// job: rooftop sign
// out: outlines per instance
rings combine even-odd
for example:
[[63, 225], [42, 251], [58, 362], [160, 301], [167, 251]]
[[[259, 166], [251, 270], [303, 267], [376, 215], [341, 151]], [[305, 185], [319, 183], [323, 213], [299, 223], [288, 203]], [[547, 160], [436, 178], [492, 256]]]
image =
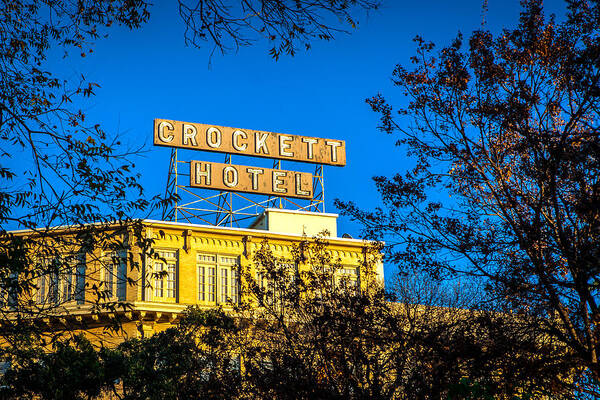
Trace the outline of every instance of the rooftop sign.
[[254, 167], [192, 160], [190, 164], [190, 186], [202, 188], [251, 193], [267, 194], [272, 196], [311, 199], [313, 195], [312, 174], [308, 173], [258, 167]]
[[345, 143], [343, 140], [337, 140], [260, 131], [161, 119], [154, 119], [154, 145], [243, 155], [339, 166], [346, 165]]
[[[315, 170], [314, 177], [311, 173], [285, 170], [279, 168], [270, 168], [236, 165], [229, 163], [208, 162], [193, 160], [189, 161], [189, 182], [182, 184], [188, 187], [224, 191], [266, 195], [270, 197], [282, 197], [309, 200], [313, 204], [324, 204], [324, 185], [322, 165], [342, 166], [346, 164], [345, 141], [262, 131], [163, 119], [154, 119], [153, 132], [154, 145], [167, 147], [242, 155], [320, 164]], [[180, 187], [177, 180], [177, 152], [172, 151], [170, 173], [175, 173], [174, 188]], [[253, 203], [258, 204], [241, 195], [237, 195]], [[203, 198], [187, 190], [190, 194]], [[193, 209], [186, 207], [186, 212]]]

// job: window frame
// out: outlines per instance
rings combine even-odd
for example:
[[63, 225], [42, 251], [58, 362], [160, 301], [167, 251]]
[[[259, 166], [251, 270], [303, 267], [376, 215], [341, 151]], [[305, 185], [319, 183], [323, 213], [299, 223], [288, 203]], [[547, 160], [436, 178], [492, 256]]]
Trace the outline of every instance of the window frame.
[[239, 272], [240, 264], [240, 255], [221, 253], [214, 253], [198, 251], [196, 254], [196, 260], [197, 294], [196, 301], [200, 304], [206, 305], [231, 304], [238, 304], [240, 299], [240, 276]]
[[[43, 265], [46, 273], [36, 276], [36, 283], [35, 302], [39, 305], [65, 305], [80, 304], [84, 303], [86, 254], [79, 252], [65, 254], [60, 254], [53, 257], [42, 258], [39, 265]], [[58, 263], [55, 271], [51, 270], [51, 263]]]
[[[107, 294], [105, 301], [126, 301], [128, 253], [126, 249], [121, 250], [113, 251], [104, 251], [101, 258], [100, 273], [100, 278], [102, 290]], [[107, 289], [107, 276], [110, 272], [110, 283], [111, 287]]]
[[[177, 303], [179, 296], [179, 249], [173, 249], [161, 248], [153, 250], [161, 258], [151, 258], [150, 267], [151, 265], [150, 282], [151, 283], [148, 287], [151, 301], [170, 303]], [[157, 271], [157, 265], [161, 265], [161, 270]], [[157, 276], [160, 271], [162, 277]], [[171, 264], [174, 270], [170, 271]], [[168, 286], [172, 281], [172, 287]], [[166, 273], [162, 274], [163, 271], [167, 271]], [[174, 296], [169, 296], [170, 293]]]
[[[283, 306], [283, 299], [282, 286], [271, 280], [265, 270], [259, 267], [255, 272], [255, 281], [259, 288], [264, 294], [264, 298], [261, 300], [265, 305], [279, 309]], [[285, 278], [284, 287], [292, 287], [297, 284], [296, 280], [299, 273], [299, 267], [298, 263], [291, 260], [279, 260], [277, 263], [278, 268], [285, 269]]]
[[[338, 268], [337, 268], [334, 274], [334, 285], [337, 290], [347, 290], [360, 291], [360, 267], [352, 265], [343, 264]], [[353, 273], [347, 272], [351, 270]]]

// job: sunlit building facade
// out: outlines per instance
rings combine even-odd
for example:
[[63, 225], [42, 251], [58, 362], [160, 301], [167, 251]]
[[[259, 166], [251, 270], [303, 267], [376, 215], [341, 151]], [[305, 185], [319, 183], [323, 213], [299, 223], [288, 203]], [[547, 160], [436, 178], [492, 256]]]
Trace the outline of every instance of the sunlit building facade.
[[[340, 266], [335, 277], [360, 289], [362, 276], [367, 272], [383, 281], [383, 268], [380, 262], [369, 267], [372, 271], [365, 271], [364, 261], [369, 243], [348, 237], [337, 237], [336, 214], [315, 213], [274, 209], [268, 209], [247, 228], [226, 227], [151, 220], [141, 221], [143, 238], [152, 245], [143, 250], [133, 238], [123, 237], [126, 248], [92, 249], [77, 249], [71, 245], [69, 250], [59, 250], [46, 256], [41, 262], [68, 265], [53, 273], [45, 273], [37, 277], [32, 299], [40, 310], [39, 314], [50, 330], [86, 331], [99, 340], [116, 343], [129, 338], [147, 337], [174, 324], [189, 305], [207, 308], [220, 306], [230, 310], [244, 297], [243, 286], [244, 276], [251, 276], [265, 285], [265, 279], [254, 265], [253, 256], [261, 246], [268, 245], [276, 259], [289, 263], [289, 268], [298, 268], [293, 261], [292, 249], [302, 241], [327, 231], [327, 250]], [[72, 228], [57, 229], [54, 235], [73, 235]], [[105, 329], [116, 323], [121, 327], [117, 332]], [[25, 235], [29, 233], [21, 231], [14, 234]]]

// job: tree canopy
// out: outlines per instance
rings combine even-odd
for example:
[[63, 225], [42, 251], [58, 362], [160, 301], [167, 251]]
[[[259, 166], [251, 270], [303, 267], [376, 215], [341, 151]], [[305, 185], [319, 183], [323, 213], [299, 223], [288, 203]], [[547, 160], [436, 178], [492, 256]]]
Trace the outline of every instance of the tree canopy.
[[570, 375], [561, 373], [573, 367], [552, 338], [538, 338], [521, 319], [497, 313], [469, 309], [469, 295], [447, 296], [436, 283], [415, 278], [399, 280], [391, 302], [370, 267], [380, 258], [378, 248], [368, 249], [360, 266], [360, 283], [339, 274], [346, 267], [328, 251], [328, 242], [320, 238], [298, 243], [291, 258], [274, 257], [271, 244], [264, 241], [252, 259], [252, 274], [242, 270], [242, 301], [230, 309], [189, 307], [176, 325], [146, 338], [127, 340], [114, 348], [95, 349], [82, 337], [56, 344], [54, 351], [34, 353], [25, 363], [12, 365], [0, 380], [5, 395], [20, 398], [55, 398], [59, 396], [74, 398], [98, 398], [102, 393], [123, 399], [258, 399], [451, 399], [496, 398], [517, 399], [547, 394], [556, 399], [570, 398]]
[[600, 7], [598, 2], [569, 0], [567, 14], [559, 23], [554, 16], [546, 17], [540, 0], [523, 1], [518, 25], [495, 34], [482, 28], [466, 38], [459, 34], [450, 45], [439, 49], [419, 36], [415, 40], [417, 49], [410, 68], [399, 64], [393, 71], [393, 81], [404, 96], [406, 102], [398, 106], [390, 104], [381, 93], [366, 101], [381, 117], [380, 130], [399, 135], [398, 145], [415, 160], [415, 167], [390, 177], [374, 177], [384, 205], [373, 211], [363, 211], [351, 202], [338, 202], [344, 213], [364, 223], [367, 238], [386, 239], [395, 244], [387, 258], [398, 265], [401, 272], [417, 270], [426, 272], [435, 278], [476, 280], [485, 286], [490, 305], [530, 317], [532, 329], [558, 339], [584, 370], [600, 379], [598, 359], [600, 342], [599, 319], [600, 194], [599, 67]]
[[[129, 243], [138, 243], [148, 256], [155, 256], [135, 219], [145, 217], [155, 208], [174, 200], [144, 193], [133, 158], [141, 149], [128, 147], [119, 141], [118, 137], [87, 117], [80, 104], [93, 95], [101, 84], [87, 80], [83, 74], [73, 79], [65, 79], [51, 59], [62, 56], [66, 58], [83, 57], [93, 51], [95, 43], [107, 36], [116, 24], [132, 29], [141, 29], [150, 18], [153, 3], [144, 0], [90, 1], [62, 0], [1, 0], [0, 6], [0, 204], [0, 337], [11, 345], [0, 349], [0, 358], [28, 357], [33, 347], [47, 344], [41, 336], [47, 328], [38, 322], [45, 317], [68, 312], [64, 305], [85, 303], [95, 312], [127, 308], [125, 300], [112, 301], [113, 293], [106, 282], [86, 278], [92, 269], [85, 264], [106, 267], [123, 264], [132, 270], [139, 269], [139, 263], [129, 249]], [[180, 1], [175, 4], [187, 29], [184, 40], [192, 46], [213, 46], [223, 52], [233, 50], [261, 39], [272, 43], [271, 56], [294, 55], [299, 47], [308, 48], [312, 40], [329, 40], [336, 33], [355, 26], [358, 12], [378, 7], [377, 0], [296, 1], [267, 0], [253, 1]], [[14, 233], [15, 228], [31, 230], [28, 234]], [[69, 234], [61, 233], [64, 225], [72, 227]], [[132, 285], [137, 283], [129, 279], [119, 284]]]
[[[381, 130], [400, 135], [399, 145], [417, 160], [415, 168], [390, 177], [374, 178], [384, 205], [375, 211], [363, 211], [350, 202], [337, 202], [345, 213], [363, 222], [367, 238], [393, 238], [388, 257], [405, 274], [422, 270], [437, 280], [467, 278], [484, 284], [488, 302], [471, 311], [427, 293], [432, 302], [415, 306], [413, 297], [399, 297], [389, 303], [380, 287], [353, 291], [348, 282], [333, 280], [338, 264], [318, 240], [315, 247], [299, 246], [296, 260], [275, 260], [266, 243], [254, 260], [271, 283], [247, 275], [248, 291], [260, 308], [239, 306], [237, 319], [223, 312], [191, 310], [181, 324], [156, 336], [99, 352], [82, 338], [51, 342], [56, 351], [48, 354], [38, 319], [77, 299], [78, 257], [100, 247], [109, 252], [109, 260], [133, 260], [126, 243], [138, 239], [150, 254], [149, 244], [129, 218], [147, 212], [154, 204], [143, 196], [130, 155], [138, 150], [125, 148], [72, 104], [95, 93], [98, 83], [64, 81], [46, 67], [49, 53], [59, 49], [69, 56], [82, 56], [116, 23], [137, 30], [147, 21], [153, 8], [146, 1], [5, 1], [1, 2], [0, 89], [0, 288], [3, 305], [2, 338], [13, 346], [3, 348], [2, 360], [13, 360], [12, 369], [4, 376], [2, 389], [18, 397], [92, 397], [107, 389], [131, 398], [178, 395], [196, 399], [199, 393], [214, 397], [311, 398], [439, 398], [443, 396], [512, 396], [527, 393], [572, 396], [573, 386], [600, 379], [598, 320], [600, 204], [600, 136], [598, 131], [600, 4], [571, 0], [563, 23], [544, 15], [541, 0], [525, 0], [518, 26], [496, 34], [482, 29], [441, 49], [419, 37], [412, 68], [396, 67], [392, 79], [406, 97], [406, 105], [393, 106], [380, 94], [367, 101], [381, 116]], [[188, 44], [234, 51], [261, 38], [271, 43], [270, 56], [291, 55], [316, 39], [329, 40], [336, 31], [355, 24], [354, 10], [375, 8], [377, 1], [200, 1], [193, 3], [181, 0], [179, 6]], [[106, 287], [93, 286], [97, 307], [127, 307], [124, 303], [106, 302]], [[79, 225], [73, 236], [54, 235], [58, 224]], [[37, 234], [29, 239], [9, 232], [7, 226], [30, 228]], [[41, 291], [43, 281], [52, 287], [38, 303], [27, 296]], [[309, 260], [313, 268], [303, 275], [289, 267]], [[117, 234], [91, 222], [113, 223], [121, 227]], [[57, 259], [60, 248], [70, 255]]]

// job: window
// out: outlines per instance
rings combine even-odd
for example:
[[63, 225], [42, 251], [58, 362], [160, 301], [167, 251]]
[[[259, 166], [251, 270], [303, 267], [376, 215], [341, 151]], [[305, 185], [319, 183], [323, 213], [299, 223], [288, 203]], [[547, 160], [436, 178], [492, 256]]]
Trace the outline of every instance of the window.
[[270, 305], [272, 305], [276, 296], [275, 293], [275, 288], [272, 280], [268, 278], [268, 274], [266, 272], [258, 270], [256, 273], [256, 282], [258, 286], [264, 294], [263, 298], [258, 300]]
[[71, 270], [70, 266], [67, 266], [66, 270], [62, 273], [59, 273], [59, 295], [63, 303], [68, 302], [74, 299], [74, 290], [73, 285], [74, 271]]
[[37, 304], [57, 303], [59, 299], [57, 295], [59, 291], [58, 288], [58, 278], [61, 262], [59, 257], [48, 259], [43, 259], [37, 267], [39, 274], [37, 281]]
[[0, 287], [0, 307], [7, 307], [11, 308], [17, 306], [18, 297], [17, 293], [18, 279], [18, 274], [11, 272], [7, 278], [5, 278]]
[[337, 288], [349, 290], [355, 290], [359, 289], [359, 281], [358, 268], [349, 266], [343, 266], [337, 270], [335, 274], [335, 287]]
[[[52, 284], [52, 277], [49, 272], [45, 271], [44, 273], [37, 278], [37, 300], [36, 298], [38, 304], [43, 304], [52, 300], [52, 298], [47, 298], [50, 292], [49, 288]], [[40, 268], [45, 270], [44, 266], [40, 267]]]
[[238, 287], [239, 283], [237, 265], [237, 257], [225, 256], [219, 256], [219, 268], [221, 272], [221, 284], [220, 288], [221, 296], [221, 302], [224, 303], [229, 299], [233, 303], [237, 304], [238, 300], [238, 294], [239, 290]]
[[202, 302], [216, 303], [216, 255], [197, 254], [198, 272], [198, 293], [199, 295], [198, 300]]
[[43, 279], [46, 278], [41, 276], [36, 280], [38, 281], [37, 286], [38, 286], [37, 291], [37, 299], [36, 299], [38, 304], [41, 304], [45, 302], [47, 290], [47, 279]]
[[162, 301], [175, 302], [177, 301], [177, 251], [159, 250], [157, 253], [161, 259], [154, 260], [153, 277], [153, 299]]
[[102, 259], [102, 263], [101, 267], [102, 273], [102, 289], [106, 296], [106, 300], [115, 300], [124, 301], [126, 297], [127, 252], [124, 249], [123, 251], [105, 253]]
[[198, 278], [198, 301], [213, 304], [219, 303], [224, 304], [229, 302], [238, 303], [239, 299], [238, 257], [232, 256], [205, 254], [197, 254]]
[[49, 259], [45, 259], [38, 265], [37, 292], [36, 300], [38, 304], [61, 304], [68, 303], [75, 300], [79, 303], [83, 302], [85, 279], [85, 254], [71, 254], [69, 255], [59, 256]]
[[220, 268], [221, 274], [221, 281], [220, 290], [221, 294], [220, 301], [222, 303], [226, 303], [227, 301], [228, 283], [228, 274], [229, 270], [225, 268]]
[[296, 287], [297, 264], [286, 262], [279, 262], [277, 265], [277, 269], [273, 272], [277, 277], [275, 281], [269, 277], [269, 272], [258, 270], [256, 273], [256, 282], [260, 289], [262, 289], [264, 296], [261, 300], [268, 305], [274, 305], [278, 307], [283, 306], [286, 297], [284, 291], [297, 288]]

